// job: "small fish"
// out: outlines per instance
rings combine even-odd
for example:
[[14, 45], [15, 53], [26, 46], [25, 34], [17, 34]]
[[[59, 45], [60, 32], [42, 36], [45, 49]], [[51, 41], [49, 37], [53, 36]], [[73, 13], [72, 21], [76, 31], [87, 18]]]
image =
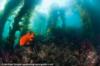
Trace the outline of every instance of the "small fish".
[[25, 45], [30, 43], [34, 38], [34, 33], [31, 33], [29, 32], [27, 33], [20, 38], [20, 46], [25, 46]]

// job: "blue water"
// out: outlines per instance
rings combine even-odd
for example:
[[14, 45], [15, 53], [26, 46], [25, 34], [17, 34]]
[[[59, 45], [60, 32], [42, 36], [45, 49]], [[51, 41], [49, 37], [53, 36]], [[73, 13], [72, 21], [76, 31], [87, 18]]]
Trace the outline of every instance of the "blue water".
[[[80, 9], [79, 11], [75, 6], [74, 8], [74, 4], [73, 6], [66, 6], [68, 7], [64, 9], [66, 9], [66, 12], [64, 16], [66, 19], [65, 18], [66, 29], [67, 29], [80, 30], [78, 29], [83, 30], [84, 29], [83, 25], [84, 25], [82, 18], [80, 15], [81, 11], [80, 13]], [[48, 28], [47, 25], [49, 24], [48, 19], [49, 21], [49, 16], [51, 15], [48, 11], [48, 16], [47, 14], [43, 14], [45, 11], [43, 13], [39, 11], [38, 12], [38, 13], [34, 11], [33, 10], [34, 15], [33, 16], [32, 15], [33, 19], [31, 22], [32, 25], [30, 26], [31, 30], [37, 34], [45, 34], [46, 33]], [[80, 1], [80, 4], [85, 5], [83, 6], [88, 8], [89, 6], [91, 10], [93, 10], [93, 12], [99, 12], [100, 10], [99, 6], [98, 8], [99, 4], [97, 3], [100, 1], [95, 0], [97, 1], [90, 0], [86, 0], [88, 1]], [[11, 25], [11, 21], [12, 22], [14, 18], [9, 18], [5, 25], [3, 33], [3, 37], [6, 38], [7, 38], [8, 34], [9, 34], [9, 30]], [[56, 23], [58, 27], [61, 27], [59, 28], [63, 27], [62, 21], [64, 21], [60, 18], [58, 18], [57, 23]], [[48, 8], [52, 10], [50, 7]], [[38, 7], [41, 8], [41, 6]], [[85, 10], [84, 7], [83, 10]], [[73, 1], [75, 0], [70, 0]], [[70, 5], [70, 2], [69, 3]], [[42, 7], [43, 9], [43, 6]], [[93, 9], [92, 8], [93, 6]]]

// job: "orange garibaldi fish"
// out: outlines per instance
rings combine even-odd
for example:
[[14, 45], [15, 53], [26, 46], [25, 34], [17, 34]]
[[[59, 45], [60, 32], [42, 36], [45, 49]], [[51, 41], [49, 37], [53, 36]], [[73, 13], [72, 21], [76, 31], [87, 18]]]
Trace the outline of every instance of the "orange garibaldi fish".
[[31, 33], [29, 32], [27, 33], [20, 38], [20, 46], [23, 46], [29, 44], [29, 42], [33, 40], [34, 38], [34, 33]]

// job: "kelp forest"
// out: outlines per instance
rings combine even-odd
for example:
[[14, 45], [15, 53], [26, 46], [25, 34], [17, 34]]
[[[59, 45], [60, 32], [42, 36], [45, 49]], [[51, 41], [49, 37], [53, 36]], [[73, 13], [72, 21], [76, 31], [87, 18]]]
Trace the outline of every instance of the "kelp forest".
[[20, 64], [20, 63], [23, 64], [52, 64], [55, 66], [100, 66], [100, 6], [100, 0], [0, 0], [0, 64], [10, 63], [13, 64], [13, 63]]

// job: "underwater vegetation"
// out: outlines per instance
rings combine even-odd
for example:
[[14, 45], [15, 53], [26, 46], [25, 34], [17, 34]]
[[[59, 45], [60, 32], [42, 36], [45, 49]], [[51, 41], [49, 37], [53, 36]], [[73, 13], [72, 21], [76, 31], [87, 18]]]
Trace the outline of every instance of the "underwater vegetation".
[[[64, 47], [63, 45], [67, 46], [70, 48], [69, 53], [72, 52], [74, 46], [75, 47], [80, 47], [82, 46], [83, 49], [78, 48], [75, 52], [77, 56], [77, 53], [81, 51], [84, 53], [80, 53], [84, 55], [86, 49], [86, 52], [87, 54], [85, 59], [91, 62], [90, 59], [94, 60], [93, 61], [97, 58], [93, 59], [94, 56], [97, 56], [96, 53], [98, 54], [100, 50], [100, 44], [99, 46], [100, 40], [100, 6], [100, 1], [98, 0], [0, 0], [0, 53], [7, 51], [15, 52], [16, 50], [17, 49], [25, 47], [29, 47], [33, 48], [38, 45], [42, 45], [47, 44], [44, 48], [48, 50], [46, 47], [51, 48], [53, 43], [57, 50], [53, 49], [55, 50], [55, 52], [60, 50], [58, 49], [62, 49], [64, 51], [68, 50], [68, 48], [63, 48]], [[49, 51], [39, 50], [36, 54], [38, 53], [42, 55], [42, 53], [44, 53], [43, 56], [46, 52], [48, 53]], [[83, 45], [85, 45], [85, 43], [87, 47], [89, 44], [88, 51], [85, 46], [85, 50]], [[84, 65], [86, 66], [91, 65], [89, 66], [94, 66], [92, 63], [92, 65], [89, 63], [88, 65]], [[90, 51], [90, 46], [93, 49], [91, 50]], [[49, 43], [51, 47], [48, 46]], [[54, 50], [50, 51], [51, 53]], [[63, 60], [64, 60], [67, 62], [64, 58]], [[78, 66], [82, 66], [81, 64]], [[60, 45], [62, 48], [59, 47]], [[40, 58], [42, 57], [40, 56], [39, 56]], [[59, 60], [58, 58], [57, 62]], [[37, 47], [36, 49], [38, 50]], [[58, 54], [59, 56], [59, 51]], [[67, 56], [62, 56], [65, 57]], [[54, 60], [53, 58], [52, 61]], [[71, 61], [73, 62], [72, 59]], [[63, 52], [62, 54], [64, 54]], [[94, 61], [93, 63], [95, 63]], [[51, 56], [50, 57], [51, 59]], [[43, 58], [42, 59], [43, 61]], [[80, 58], [79, 59], [80, 61]]]
[[[78, 2], [76, 1], [70, 0], [61, 0], [63, 1], [57, 0], [52, 1], [46, 0], [39, 0], [41, 1], [33, 0], [5, 0], [1, 0], [2, 3], [0, 9], [1, 7], [0, 27], [0, 34], [2, 37], [1, 36], [1, 41], [7, 42], [11, 42], [9, 43], [14, 44], [14, 40], [16, 42], [15, 40], [21, 37], [21, 36], [29, 31], [33, 31], [36, 35], [41, 35], [46, 37], [47, 36], [52, 36], [50, 35], [54, 32], [52, 31], [56, 32], [56, 30], [63, 33], [63, 31], [69, 33], [75, 32], [76, 36], [77, 34], [81, 36], [82, 33], [86, 31], [85, 30], [90, 32], [91, 30], [92, 23], [90, 23], [91, 21], [87, 10], [83, 8], [83, 5], [78, 4]], [[15, 37], [16, 32], [19, 32], [17, 37]], [[46, 4], [47, 3], [49, 4]], [[85, 18], [86, 17], [88, 18]]]

